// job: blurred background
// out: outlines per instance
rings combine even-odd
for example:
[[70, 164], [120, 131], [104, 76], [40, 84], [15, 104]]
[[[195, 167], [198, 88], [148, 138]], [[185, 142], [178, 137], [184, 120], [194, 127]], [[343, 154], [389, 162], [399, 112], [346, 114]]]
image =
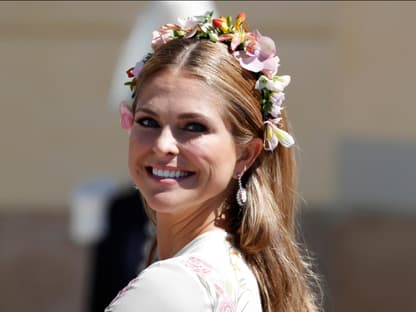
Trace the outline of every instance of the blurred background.
[[131, 189], [127, 167], [127, 135], [120, 129], [117, 108], [118, 100], [125, 96], [123, 92], [124, 70], [141, 58], [149, 48], [153, 26], [176, 21], [176, 16], [188, 16], [187, 11], [212, 7], [217, 15], [235, 15], [246, 11], [251, 29], [258, 29], [275, 40], [281, 61], [280, 74], [291, 74], [292, 82], [286, 91], [286, 105], [298, 143], [300, 216], [303, 240], [316, 261], [316, 270], [322, 275], [325, 311], [416, 311], [414, 296], [416, 281], [416, 248], [413, 239], [416, 233], [416, 145], [415, 106], [416, 2], [260, 1], [222, 1], [181, 3], [165, 1], [68, 1], [2, 1], [0, 5], [0, 136], [1, 146], [0, 181], [0, 311], [91, 311], [92, 283], [97, 246], [111, 232], [109, 206], [124, 189]]

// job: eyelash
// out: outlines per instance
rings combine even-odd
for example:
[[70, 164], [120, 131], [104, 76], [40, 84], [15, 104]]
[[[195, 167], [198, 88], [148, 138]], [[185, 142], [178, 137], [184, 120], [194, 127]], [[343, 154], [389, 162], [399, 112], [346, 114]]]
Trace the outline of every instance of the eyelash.
[[[200, 123], [195, 122], [191, 122], [187, 124], [186, 125], [184, 128], [185, 129], [192, 132], [205, 132], [207, 131], [207, 127]], [[196, 126], [200, 129], [196, 130], [192, 130], [191, 128], [192, 126]]]
[[[136, 120], [137, 123], [143, 127], [148, 128], [155, 128], [159, 127], [158, 123], [153, 119], [152, 118], [144, 117], [145, 118], [140, 118]], [[144, 124], [146, 123], [146, 121], [152, 122], [157, 125], [154, 125], [152, 126]]]
[[[207, 132], [207, 130], [208, 130], [206, 126], [200, 123], [196, 122], [188, 122], [182, 129], [186, 131], [195, 132]], [[145, 118], [140, 118], [135, 121], [140, 125], [145, 128], [158, 128], [160, 127], [158, 123], [153, 118], [143, 117]], [[152, 122], [152, 125], [147, 124]], [[195, 127], [196, 125], [197, 129], [195, 131]]]

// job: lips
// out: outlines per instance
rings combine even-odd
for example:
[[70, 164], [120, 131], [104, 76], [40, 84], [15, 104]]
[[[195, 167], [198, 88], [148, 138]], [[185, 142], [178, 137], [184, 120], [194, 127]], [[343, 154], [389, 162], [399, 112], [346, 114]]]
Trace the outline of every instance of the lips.
[[150, 166], [146, 167], [146, 171], [152, 176], [158, 179], [174, 179], [176, 180], [185, 178], [190, 176], [194, 174], [194, 172], [189, 171], [179, 170], [175, 168], [162, 168]]

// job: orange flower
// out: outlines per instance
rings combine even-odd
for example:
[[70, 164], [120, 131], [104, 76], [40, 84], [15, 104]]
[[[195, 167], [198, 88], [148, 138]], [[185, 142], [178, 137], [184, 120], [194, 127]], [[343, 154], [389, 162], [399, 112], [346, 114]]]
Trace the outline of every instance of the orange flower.
[[246, 18], [246, 14], [245, 13], [242, 13], [238, 14], [238, 15], [236, 19], [235, 27], [237, 31], [241, 31], [245, 29], [242, 28], [242, 26]]
[[223, 17], [219, 18], [216, 18], [212, 20], [212, 23], [215, 28], [218, 28], [224, 33], [228, 32], [229, 29], [225, 18]]
[[246, 14], [244, 12], [240, 12], [242, 13], [239, 13], [236, 19], [239, 24], [240, 22], [240, 24], [245, 21], [246, 17]]

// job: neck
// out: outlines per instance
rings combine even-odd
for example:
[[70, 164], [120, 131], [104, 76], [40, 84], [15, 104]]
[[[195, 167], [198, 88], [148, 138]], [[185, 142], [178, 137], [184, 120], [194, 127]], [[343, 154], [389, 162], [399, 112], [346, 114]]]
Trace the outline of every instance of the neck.
[[157, 215], [157, 221], [156, 230], [159, 259], [162, 260], [172, 257], [188, 243], [201, 234], [213, 230], [224, 229], [224, 227], [219, 224], [217, 215], [212, 212], [208, 213], [201, 211], [195, 216], [183, 218], [179, 218], [175, 215], [159, 213]]

